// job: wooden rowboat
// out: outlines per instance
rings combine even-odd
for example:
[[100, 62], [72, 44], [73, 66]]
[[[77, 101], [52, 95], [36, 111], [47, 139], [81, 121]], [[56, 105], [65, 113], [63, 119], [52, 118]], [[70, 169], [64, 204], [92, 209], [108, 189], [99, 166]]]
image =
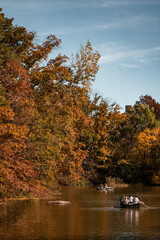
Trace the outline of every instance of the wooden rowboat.
[[139, 208], [140, 206], [140, 204], [138, 203], [130, 203], [126, 204], [124, 203], [120, 203], [120, 207], [123, 208]]
[[95, 189], [100, 190], [106, 190], [113, 189], [113, 187], [98, 187]]

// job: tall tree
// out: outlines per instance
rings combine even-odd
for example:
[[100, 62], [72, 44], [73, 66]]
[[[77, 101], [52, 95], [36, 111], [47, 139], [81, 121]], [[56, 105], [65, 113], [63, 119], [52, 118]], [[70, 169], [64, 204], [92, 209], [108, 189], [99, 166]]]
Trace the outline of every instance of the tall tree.
[[[82, 162], [87, 153], [84, 140], [86, 132], [86, 128], [89, 130], [92, 124], [92, 121], [88, 112], [87, 116], [85, 113], [92, 110], [85, 110], [90, 107], [86, 103], [91, 103], [90, 97], [88, 93], [89, 89], [85, 86], [83, 89], [83, 84], [81, 85], [73, 80], [75, 75], [73, 72], [72, 66], [66, 66], [67, 57], [59, 55], [54, 59], [50, 60], [45, 67], [38, 68], [31, 71], [32, 75], [32, 82], [34, 86], [35, 99], [39, 117], [32, 128], [35, 133], [38, 134], [37, 128], [41, 133], [44, 128], [44, 132], [49, 129], [48, 140], [44, 137], [48, 147], [51, 139], [53, 139], [52, 145], [57, 147], [57, 156], [55, 161], [51, 161], [53, 165], [54, 172], [54, 176], [58, 181], [66, 183], [79, 181], [84, 173], [82, 167]], [[85, 60], [85, 65], [92, 65], [91, 61]], [[42, 146], [42, 155], [44, 158], [45, 152]], [[45, 170], [45, 175], [50, 172]], [[91, 81], [88, 76], [88, 82]], [[49, 167], [49, 161], [48, 163], [48, 169]], [[46, 168], [42, 168], [42, 170]]]
[[32, 91], [30, 87], [30, 83], [28, 81], [28, 77], [25, 71], [18, 61], [12, 60], [7, 62], [6, 67], [1, 71], [0, 76], [1, 95], [0, 108], [0, 149], [1, 169], [0, 167], [1, 175], [1, 182], [0, 187], [2, 196], [12, 196], [13, 194], [28, 193], [32, 191], [36, 191], [36, 173], [33, 165], [31, 161], [29, 161], [28, 155], [27, 136], [29, 129], [28, 125], [32, 120], [33, 114], [34, 116], [33, 105], [34, 105]]

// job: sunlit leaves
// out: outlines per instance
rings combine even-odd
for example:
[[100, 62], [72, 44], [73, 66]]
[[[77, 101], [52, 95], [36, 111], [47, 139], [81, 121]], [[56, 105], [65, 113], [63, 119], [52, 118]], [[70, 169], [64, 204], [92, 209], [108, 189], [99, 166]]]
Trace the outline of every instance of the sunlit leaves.
[[154, 146], [156, 146], [160, 143], [159, 141], [160, 133], [160, 129], [158, 128], [157, 128], [150, 130], [151, 129], [146, 129], [138, 135], [137, 140], [137, 149], [139, 153], [141, 160], [147, 164], [152, 164], [152, 161], [153, 159], [151, 155], [153, 150]]
[[78, 83], [82, 84], [85, 88], [85, 85], [89, 90], [90, 85], [95, 79], [96, 74], [98, 70], [98, 64], [97, 64], [100, 57], [100, 54], [96, 51], [94, 52], [91, 45], [90, 41], [88, 41], [85, 47], [81, 46], [79, 53], [78, 52], [75, 58], [75, 59], [72, 64], [74, 78], [73, 82], [77, 84]]

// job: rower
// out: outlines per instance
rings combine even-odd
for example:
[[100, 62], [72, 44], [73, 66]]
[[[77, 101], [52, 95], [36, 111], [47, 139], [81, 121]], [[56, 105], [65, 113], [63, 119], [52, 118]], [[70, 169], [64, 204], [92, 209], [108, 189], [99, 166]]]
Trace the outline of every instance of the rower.
[[120, 203], [124, 203], [124, 196], [121, 196], [119, 200]]
[[133, 201], [134, 199], [132, 195], [130, 195], [129, 198], [129, 202], [132, 203], [133, 203]]
[[137, 196], [135, 196], [133, 200], [134, 203], [137, 204], [139, 203], [139, 200]]
[[127, 196], [125, 196], [124, 199], [124, 203], [127, 204], [129, 203], [129, 200]]

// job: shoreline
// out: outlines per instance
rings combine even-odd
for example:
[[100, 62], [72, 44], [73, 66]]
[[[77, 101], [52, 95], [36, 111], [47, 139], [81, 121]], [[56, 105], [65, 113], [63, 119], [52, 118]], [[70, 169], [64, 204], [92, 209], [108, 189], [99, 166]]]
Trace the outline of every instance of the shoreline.
[[53, 192], [47, 196], [48, 195], [40, 196], [24, 197], [20, 197], [16, 196], [18, 197], [2, 198], [4, 199], [0, 198], [0, 205], [4, 205], [8, 203], [8, 202], [15, 201], [20, 201], [31, 200], [35, 200], [39, 199], [37, 200], [44, 199], [52, 199], [56, 196], [54, 195], [60, 195], [63, 193], [57, 191]]
[[[48, 194], [47, 194], [36, 196], [32, 195], [34, 196], [26, 197], [20, 196], [5, 198], [0, 198], [0, 206], [3, 205], [7, 204], [8, 202], [15, 201], [22, 201], [29, 200], [46, 199], [50, 199], [48, 200], [55, 198], [56, 195], [62, 195], [63, 191], [62, 193], [61, 190], [53, 190]], [[111, 182], [107, 184], [111, 186], [114, 188], [126, 188], [132, 185], [133, 184], [117, 183]], [[160, 185], [156, 185], [156, 186], [160, 186]], [[138, 185], [140, 184], [135, 184]], [[134, 183], [133, 185], [135, 185]], [[94, 185], [93, 187], [95, 187]]]

